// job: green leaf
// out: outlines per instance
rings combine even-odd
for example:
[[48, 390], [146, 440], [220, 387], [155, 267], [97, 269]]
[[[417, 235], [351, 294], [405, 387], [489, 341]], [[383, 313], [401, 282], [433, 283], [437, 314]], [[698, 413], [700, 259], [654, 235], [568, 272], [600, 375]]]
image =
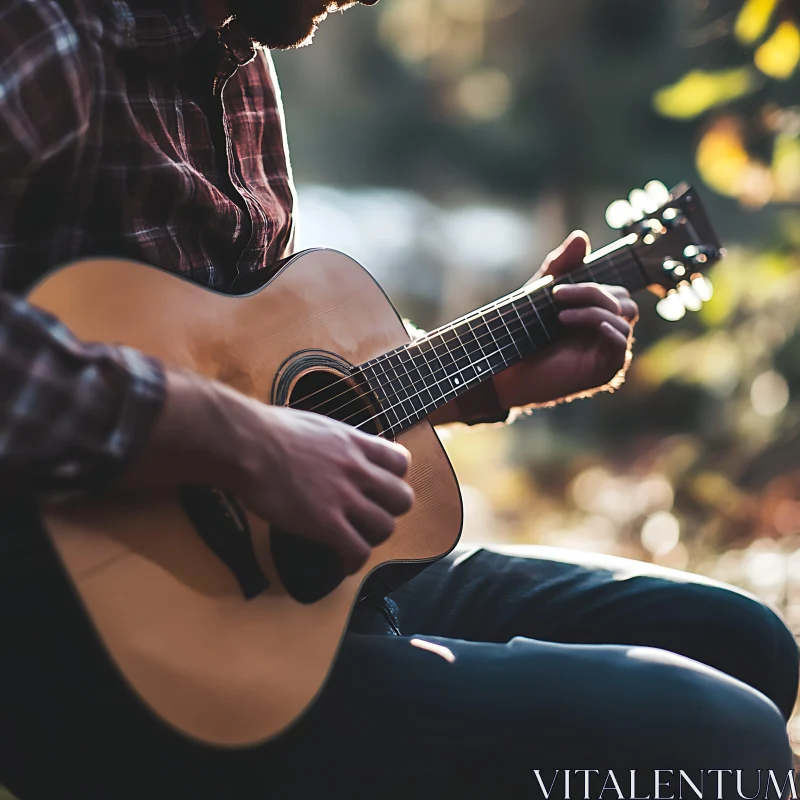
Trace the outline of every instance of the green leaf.
[[654, 96], [653, 102], [656, 109], [662, 116], [679, 119], [691, 119], [714, 107], [746, 95], [755, 89], [757, 84], [756, 77], [751, 68], [743, 67], [730, 70], [712, 71], [695, 70], [687, 74], [673, 85], [660, 89]]

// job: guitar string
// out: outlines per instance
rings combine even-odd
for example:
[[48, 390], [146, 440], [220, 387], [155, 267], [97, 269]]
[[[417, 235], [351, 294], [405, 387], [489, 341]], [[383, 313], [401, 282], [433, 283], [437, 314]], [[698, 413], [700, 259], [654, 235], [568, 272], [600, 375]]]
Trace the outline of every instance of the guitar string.
[[[465, 322], [469, 322], [482, 316], [488, 311], [499, 309], [503, 304], [507, 304], [512, 298], [519, 299], [526, 295], [530, 296], [534, 293], [523, 287], [495, 301], [475, 310], [452, 322], [430, 331], [418, 339], [414, 339], [403, 346], [382, 354], [373, 360], [377, 361], [399, 352], [409, 347], [431, 341], [434, 336], [439, 336], [449, 332]], [[363, 372], [363, 368], [367, 366], [368, 362], [357, 366], [346, 376], [326, 386], [309, 393], [289, 404], [289, 408], [296, 408], [297, 404], [306, 402], [313, 397], [329, 390], [340, 384], [347, 383]], [[588, 269], [591, 277], [592, 270], [591, 265], [595, 262], [588, 262], [566, 275], [560, 276], [559, 280], [572, 280], [572, 275], [585, 267]], [[324, 401], [324, 403], [306, 410], [313, 411], [347, 393], [353, 387], [348, 387], [345, 391]], [[606, 259], [612, 262], [613, 267], [614, 253], [603, 258], [597, 269], [604, 268]], [[614, 252], [618, 254], [623, 254], [636, 261], [630, 253]], [[547, 285], [553, 286], [555, 282]]]
[[[402, 431], [407, 423], [413, 420], [417, 421], [428, 415], [427, 403], [420, 409], [414, 409], [414, 414], [409, 414], [402, 408], [404, 414], [402, 418], [395, 412], [397, 422], [389, 424], [385, 433], [394, 433], [395, 426], [400, 425], [398, 432]], [[473, 388], [472, 384], [477, 385], [484, 380], [484, 374], [481, 372], [468, 379], [457, 388], [451, 386], [450, 390], [442, 393], [441, 398], [446, 398], [448, 394], [453, 393], [453, 397], [457, 397], [459, 390], [463, 387]], [[513, 340], [492, 353], [486, 355], [464, 368], [465, 370], [474, 364], [484, 360], [488, 362], [491, 356], [498, 355], [504, 350], [516, 345]], [[393, 410], [406, 401], [402, 400], [397, 404], [393, 405], [359, 424], [353, 427], [359, 429], [377, 419], [388, 410]], [[449, 378], [446, 376], [434, 383], [438, 385]], [[410, 400], [421, 396], [421, 392], [406, 399]], [[434, 406], [438, 405], [434, 401]], [[416, 416], [422, 412], [421, 416]], [[347, 418], [352, 418], [355, 414]]]
[[[598, 265], [598, 269], [607, 267], [611, 270], [616, 271], [620, 279], [622, 279], [621, 283], [614, 284], [624, 286], [625, 281], [619, 264], [618, 266], [616, 256], [624, 256], [632, 261], [637, 270], [641, 272], [643, 278], [649, 283], [649, 279], [644, 270], [640, 260], [635, 251], [629, 247], [627, 248], [620, 248], [611, 252], [603, 257], [602, 263]], [[388, 406], [387, 408], [383, 409], [377, 414], [354, 427], [359, 428], [378, 418], [381, 414], [394, 409], [402, 405], [402, 403], [415, 399], [421, 396], [422, 392], [430, 390], [425, 383], [426, 379], [419, 371], [419, 367], [414, 367], [420, 375], [420, 381], [412, 382], [411, 386], [413, 387], [421, 382], [424, 387], [422, 390], [401, 400], [400, 403]], [[484, 355], [474, 363], [478, 363], [489, 358], [490, 356], [495, 354], [494, 352], [487, 355], [480, 344], [481, 337], [485, 339], [491, 336], [494, 338], [491, 328], [488, 334], [485, 334], [479, 337], [474, 337]], [[504, 322], [506, 333], [510, 337], [510, 342], [495, 352], [499, 352], [513, 345], [517, 350], [518, 354], [521, 356], [519, 349], [507, 324]], [[540, 308], [531, 300], [531, 304], [536, 315], [541, 323], [546, 335], [550, 338], [549, 334], [541, 319], [539, 312]], [[360, 398], [354, 398], [349, 401], [338, 408], [328, 412], [331, 414], [337, 413], [355, 400]], [[403, 408], [405, 416], [403, 420], [400, 420], [399, 416], [395, 411], [395, 415], [398, 419], [398, 424], [404, 421], [410, 420], [415, 415], [408, 415]], [[437, 353], [436, 356], [443, 368], [445, 374], [442, 380], [436, 381], [430, 386], [437, 385], [447, 378], [446, 370], [445, 369]], [[384, 396], [383, 400], [391, 400], [394, 398], [399, 397], [399, 391], [395, 391], [393, 394]], [[358, 412], [350, 415], [341, 421], [345, 422], [353, 418]], [[511, 294], [519, 294], [523, 297], [526, 293], [524, 289], [523, 289]], [[516, 308], [514, 306], [513, 309], [520, 321], [522, 323], [522, 318]], [[532, 320], [533, 316], [527, 311], [524, 316]], [[555, 308], [555, 307], [550, 296], [548, 296], [549, 305]], [[435, 377], [436, 370], [429, 367], [431, 370], [431, 376]], [[481, 379], [475, 383], [480, 383], [485, 380], [485, 376], [481, 375]], [[389, 378], [388, 374], [382, 369], [383, 377]], [[470, 358], [469, 354], [465, 349], [464, 358]], [[458, 395], [459, 390], [452, 389], [451, 391], [455, 392], [454, 397]], [[588, 262], [585, 266], [589, 267], [595, 262]], [[575, 271], [570, 273], [563, 277], [569, 278]], [[378, 359], [376, 359], [376, 365], [380, 360], [382, 364], [382, 356]], [[590, 267], [590, 274], [590, 275], [596, 278]], [[533, 297], [533, 293], [527, 293], [529, 298]], [[465, 385], [469, 384], [474, 379], [469, 379]], [[401, 391], [405, 391], [408, 396], [408, 390], [401, 388]], [[404, 372], [404, 376], [410, 376], [410, 373]], [[375, 372], [373, 377], [377, 379], [379, 377]], [[434, 331], [429, 335], [435, 335], [438, 331]], [[435, 351], [436, 346], [434, 344], [431, 349]], [[476, 315], [472, 315], [469, 319], [474, 319]], [[522, 328], [527, 331], [524, 322]], [[503, 357], [506, 366], [510, 366], [505, 361], [505, 357]], [[490, 305], [484, 308], [491, 308], [491, 303]], [[447, 348], [447, 343], [445, 340], [444, 344]], [[457, 334], [456, 339], [460, 342]], [[527, 337], [532, 341], [530, 335]], [[502, 320], [502, 315], [498, 315]], [[471, 364], [464, 368], [464, 369], [468, 368]], [[414, 342], [410, 344], [415, 344], [418, 342]], [[427, 404], [424, 408], [427, 410]], [[415, 414], [418, 412], [415, 408]], [[494, 343], [497, 343], [496, 338]], [[374, 373], [374, 366], [372, 367]], [[446, 392], [445, 395], [450, 393]], [[483, 312], [483, 309], [479, 310]], [[454, 358], [454, 364], [456, 361]], [[548, 284], [549, 286], [553, 284]]]
[[[435, 378], [438, 369], [426, 362], [431, 374], [427, 376], [423, 376], [420, 368], [413, 363], [413, 356], [409, 359], [412, 369], [417, 371], [419, 377], [414, 381], [410, 371], [405, 370], [401, 375], [386, 357], [391, 354], [385, 354], [370, 365], [361, 365], [360, 372], [367, 378], [368, 386], [371, 382], [366, 373], [367, 369], [373, 369], [373, 380], [378, 380], [382, 377], [388, 379], [391, 385], [392, 379], [385, 370], [384, 364], [388, 363], [394, 370], [396, 374], [396, 379], [400, 377], [412, 377], [410, 386], [401, 387], [389, 394], [377, 398], [380, 403], [390, 402], [389, 406], [382, 406], [381, 411], [370, 419], [363, 422], [362, 425], [377, 418], [383, 413], [393, 410], [404, 402], [408, 402], [420, 397], [423, 392], [428, 391], [439, 384], [448, 377], [437, 348], [443, 345], [452, 359], [454, 367], [461, 362], [467, 361], [466, 365], [453, 374], [461, 375], [463, 370], [487, 360], [488, 357], [512, 346], [516, 348], [518, 355], [522, 355], [507, 323], [507, 319], [522, 322], [522, 328], [528, 335], [528, 340], [532, 342], [532, 338], [525, 325], [526, 321], [538, 320], [547, 336], [551, 338], [548, 330], [542, 319], [542, 312], [552, 309], [557, 311], [551, 297], [547, 297], [548, 303], [538, 305], [534, 302], [532, 293], [526, 294], [531, 300], [532, 309], [525, 310], [521, 316], [517, 308], [512, 306], [512, 311], [504, 316], [498, 312], [498, 318], [502, 321], [505, 328], [505, 333], [499, 332], [500, 337], [508, 336], [511, 341], [487, 355], [482, 343], [488, 344], [490, 338], [494, 339], [494, 343], [499, 344], [490, 328], [487, 333], [476, 336], [470, 327], [474, 342], [479, 348], [482, 355], [473, 361], [475, 353], [471, 354], [466, 351], [465, 344], [456, 333], [456, 340], [463, 351], [459, 358], [453, 358], [447, 341], [443, 340], [441, 344], [431, 346], [431, 350], [441, 365], [444, 373], [442, 380], [436, 380], [432, 383], [427, 382], [431, 377]], [[348, 406], [362, 399], [356, 395], [336, 408], [329, 408], [323, 412], [329, 415], [338, 415]], [[317, 405], [314, 409], [325, 408], [329, 403], [349, 392], [343, 392]], [[495, 310], [499, 309], [488, 306], [481, 310], [482, 314], [471, 315], [467, 321], [485, 315], [485, 308]], [[342, 419], [336, 417], [339, 421], [347, 422], [360, 413], [361, 409]], [[449, 330], [449, 327], [432, 332], [429, 336], [439, 335]], [[406, 398], [400, 398], [400, 403], [391, 403], [395, 398], [399, 398], [401, 393], [406, 393]], [[609, 267], [613, 268], [621, 275], [619, 268], [614, 263], [609, 263]], [[479, 383], [486, 379], [486, 374], [481, 371], [480, 379]], [[416, 340], [408, 346], [416, 345], [425, 340]], [[526, 292], [518, 290], [520, 296], [525, 296]], [[414, 389], [422, 385], [422, 389], [414, 393]], [[376, 368], [380, 367], [380, 377]], [[400, 366], [405, 366], [401, 360]], [[468, 379], [467, 384], [472, 380]]]
[[[378, 413], [354, 426], [359, 429], [385, 414], [390, 428], [411, 420], [423, 410], [427, 412], [428, 404], [424, 404], [422, 409], [414, 408], [413, 401], [428, 392], [433, 399], [432, 390], [446, 381], [450, 381], [450, 389], [441, 396], [445, 397], [452, 393], [454, 397], [463, 391], [486, 380], [486, 374], [478, 365], [485, 361], [491, 366], [491, 358], [496, 355], [500, 355], [504, 362], [503, 367], [510, 366], [503, 352], [512, 347], [516, 350], [518, 355], [522, 357], [520, 349], [510, 330], [506, 326], [506, 334], [500, 334], [501, 338], [508, 337], [508, 341], [502, 345], [495, 341], [499, 346], [488, 353], [481, 347], [482, 357], [474, 359], [467, 352], [461, 359], [453, 359], [455, 367], [460, 362], [467, 361], [466, 365], [448, 374], [442, 363], [442, 378], [436, 379], [437, 369], [431, 368], [430, 376], [422, 376], [418, 369], [419, 379], [414, 381], [411, 373], [405, 371], [404, 376], [412, 378], [411, 386], [377, 399], [382, 403], [388, 401], [389, 405], [380, 405]], [[456, 375], [461, 376], [469, 368], [475, 368], [475, 374], [457, 386], [453, 386], [453, 379]], [[357, 416], [364, 408], [360, 408], [340, 421], [345, 423]], [[327, 413], [336, 413], [360, 398], [354, 398], [338, 408]], [[403, 404], [412, 403], [413, 414], [409, 414]], [[389, 414], [392, 410], [397, 422], [392, 422]], [[413, 389], [421, 385], [422, 389], [414, 393]], [[433, 405], [443, 405], [435, 399]], [[402, 419], [396, 408], [402, 409]], [[399, 398], [399, 402], [393, 403], [394, 398]], [[532, 319], [533, 315], [527, 314], [528, 319]], [[390, 378], [384, 371], [383, 377]], [[379, 378], [376, 372], [373, 378]], [[400, 397], [401, 392], [407, 396]], [[533, 342], [531, 335], [528, 341]], [[431, 383], [430, 378], [435, 378]]]
[[[452, 322], [427, 333], [423, 336], [389, 352], [382, 354], [372, 361], [376, 363], [411, 347], [424, 343], [453, 330], [459, 326], [481, 317], [491, 310], [498, 310], [504, 305], [526, 296], [533, 296], [534, 292], [523, 287]], [[356, 366], [351, 373], [327, 386], [309, 393], [288, 405], [293, 408], [319, 394], [326, 392], [340, 384], [348, 384], [352, 379], [364, 374], [364, 370], [374, 365], [366, 363]], [[602, 262], [597, 267], [598, 271], [605, 268], [605, 260], [609, 262], [608, 266], [619, 271], [615, 264], [615, 254], [625, 256], [636, 262], [636, 258], [629, 252], [620, 250], [604, 257]], [[559, 278], [572, 281], [572, 277], [577, 271], [586, 267], [591, 278], [597, 280], [598, 275], [593, 273], [592, 266], [593, 262], [588, 262], [581, 267]], [[307, 410], [314, 411], [351, 391], [353, 387], [348, 385], [344, 391]], [[441, 345], [431, 345], [433, 349]], [[331, 413], [335, 413], [340, 409], [334, 409]], [[546, 286], [553, 286], [555, 281]], [[552, 302], [549, 296], [547, 301]]]
[[[403, 409], [405, 416], [401, 419], [399, 415], [395, 411], [395, 416], [397, 419], [397, 423], [390, 423], [388, 430], [391, 434], [395, 425], [404, 425], [412, 420], [416, 420], [423, 418], [416, 415], [421, 411], [426, 412], [422, 415], [427, 417], [427, 405], [423, 405], [423, 409], [414, 409], [414, 414], [410, 415]], [[381, 415], [402, 405], [403, 402], [411, 400], [421, 396], [422, 392], [418, 392], [418, 393], [403, 400], [399, 403], [392, 405], [360, 423], [353, 427], [359, 429], [380, 417]], [[507, 348], [513, 346], [517, 349], [517, 352], [521, 354], [512, 335], [510, 330], [509, 330], [506, 325], [507, 333], [510, 339], [509, 343], [500, 348], [493, 353], [488, 354], [484, 354], [483, 358], [482, 358], [477, 361], [487, 360], [498, 353]], [[643, 277], [647, 280], [647, 276], [638, 257], [633, 250], [629, 250], [628, 254], [631, 256], [636, 265], [642, 272]], [[620, 277], [622, 276], [620, 269], [616, 265], [614, 255], [621, 251], [613, 251], [608, 257], [608, 266], [614, 269], [619, 273]], [[470, 382], [474, 381], [474, 378], [479, 377], [477, 374], [472, 378], [467, 380], [466, 384], [464, 384], [457, 390], [451, 386], [451, 390], [442, 394], [442, 399], [452, 392], [454, 397], [458, 395], [459, 391], [464, 385], [469, 386]], [[446, 375], [440, 380], [434, 383], [438, 386], [443, 380], [447, 380], [448, 376]], [[484, 376], [480, 376], [481, 380], [476, 381], [476, 385], [482, 382]], [[355, 414], [348, 416], [344, 421], [351, 419]], [[505, 366], [509, 366], [507, 362], [505, 362], [505, 357], [503, 356]], [[421, 391], [431, 391], [427, 387]], [[390, 397], [397, 397], [399, 393], [396, 393]], [[433, 405], [437, 407], [437, 402], [434, 401]], [[402, 426], [399, 430], [403, 430]], [[468, 367], [464, 367], [466, 370]]]
[[[523, 287], [496, 301], [480, 308], [401, 347], [379, 356], [371, 363], [367, 362], [357, 367], [348, 375], [289, 404], [290, 408], [296, 408], [300, 404], [341, 384], [347, 384], [358, 376], [367, 377], [364, 370], [381, 366], [391, 355], [400, 354], [404, 350], [429, 342], [434, 355], [439, 359], [438, 347], [444, 346], [450, 355], [446, 340], [433, 345], [433, 339], [453, 331], [458, 327], [479, 318], [483, 318], [491, 311], [498, 311], [498, 317], [510, 333], [506, 318], [522, 321], [522, 317], [513, 303], [526, 296], [530, 299], [534, 314], [527, 310], [524, 315], [526, 319], [541, 318], [540, 312], [554, 307], [551, 295], [545, 292], [548, 302], [536, 305], [535, 296], [544, 289], [553, 287], [555, 282], [532, 292]], [[574, 273], [583, 268], [588, 270], [590, 278], [604, 280], [611, 275], [600, 275], [603, 271], [616, 272], [619, 278], [623, 278], [616, 256], [622, 256], [635, 264], [637, 258], [629, 251], [616, 251], [604, 257], [602, 262], [593, 268], [593, 262], [589, 262], [564, 276], [560, 276], [558, 280], [572, 280]], [[324, 407], [338, 398], [350, 393], [354, 387], [348, 385], [343, 391], [306, 410], [312, 412]], [[329, 415], [340, 413], [348, 405], [361, 398], [353, 397], [341, 406], [327, 411]], [[483, 351], [480, 340], [489, 338], [492, 334], [491, 329], [486, 333], [473, 337]], [[456, 332], [456, 340], [461, 347], [465, 346]], [[512, 305], [510, 310], [500, 310], [503, 306]], [[398, 393], [384, 397], [389, 400]], [[383, 369], [383, 376], [389, 377]], [[546, 334], [548, 329], [543, 325]], [[625, 285], [623, 280], [619, 285]]]
[[[500, 337], [509, 336], [511, 341], [493, 352], [498, 352], [510, 346], [515, 346], [520, 356], [522, 355], [517, 346], [507, 320], [511, 320], [512, 324], [518, 322], [522, 323], [522, 328], [528, 335], [528, 340], [533, 341], [524, 322], [538, 320], [549, 339], [550, 334], [542, 319], [542, 312], [553, 310], [558, 311], [548, 293], [547, 302], [537, 305], [534, 301], [534, 293], [526, 292], [523, 288], [502, 299], [504, 303], [514, 295], [518, 295], [518, 300], [527, 295], [531, 302], [532, 309], [526, 310], [521, 314], [516, 306], [512, 306], [511, 311], [504, 314], [499, 313], [499, 306], [494, 307], [490, 305], [481, 310], [481, 314], [476, 313], [462, 319], [461, 323], [470, 321], [479, 317], [485, 316], [485, 309], [498, 310], [498, 318], [502, 321], [505, 328], [505, 333], [499, 332]], [[486, 333], [472, 336], [483, 355], [473, 362], [470, 353], [466, 351], [465, 344], [457, 334], [455, 340], [464, 352], [460, 357], [454, 358], [446, 340], [436, 345], [432, 344], [431, 349], [439, 362], [447, 379], [447, 373], [437, 349], [443, 345], [447, 353], [441, 353], [452, 358], [454, 367], [465, 360], [469, 361], [462, 369], [466, 369], [473, 364], [478, 364], [486, 359], [486, 352], [483, 347], [481, 340], [488, 344], [490, 338], [495, 339], [494, 343], [498, 344], [491, 329]], [[419, 375], [419, 380], [412, 380], [410, 386], [401, 388], [390, 394], [385, 394], [382, 398], [378, 397], [379, 402], [391, 401], [399, 396], [401, 392], [405, 392], [407, 397], [401, 399], [401, 403], [410, 401], [420, 396], [421, 392], [413, 393], [413, 389], [419, 384], [423, 385], [422, 392], [427, 388], [426, 377], [421, 374], [420, 367], [413, 365], [413, 355], [407, 363], [412, 363], [412, 369], [417, 371]], [[387, 378], [391, 384], [392, 379], [383, 367], [384, 363], [389, 363], [392, 369], [397, 373], [397, 369], [387, 360], [389, 355], [402, 352], [402, 349], [398, 351], [392, 351], [380, 357], [372, 364], [361, 365], [359, 371], [369, 381], [366, 370], [373, 369], [373, 379]], [[327, 408], [325, 413], [330, 416], [341, 413], [348, 406], [362, 399], [358, 395], [351, 398], [336, 408]], [[349, 393], [347, 389], [315, 406], [310, 411], [325, 408], [335, 400]], [[445, 326], [428, 334], [427, 337], [438, 336], [452, 329], [452, 326]], [[612, 257], [607, 266], [618, 273], [621, 278], [622, 273], [619, 267], [613, 262], [617, 260]], [[358, 414], [360, 410], [338, 421], [346, 422]], [[412, 342], [407, 346], [414, 347], [427, 339], [419, 339]], [[397, 377], [413, 377], [409, 371], [404, 371], [401, 376], [398, 372]], [[438, 369], [426, 364], [432, 372], [430, 377], [434, 377]], [[393, 410], [398, 404], [386, 406], [385, 411]], [[325, 388], [330, 389], [343, 381], [338, 381]], [[312, 396], [326, 390], [323, 389], [306, 396]], [[381, 367], [381, 377], [377, 372], [376, 367]], [[430, 387], [437, 385], [442, 381], [435, 381]], [[481, 378], [485, 380], [485, 374], [481, 373]], [[400, 366], [405, 366], [401, 360]], [[461, 369], [456, 372], [461, 375]], [[376, 419], [379, 414], [370, 419]], [[547, 288], [553, 285], [549, 283]]]

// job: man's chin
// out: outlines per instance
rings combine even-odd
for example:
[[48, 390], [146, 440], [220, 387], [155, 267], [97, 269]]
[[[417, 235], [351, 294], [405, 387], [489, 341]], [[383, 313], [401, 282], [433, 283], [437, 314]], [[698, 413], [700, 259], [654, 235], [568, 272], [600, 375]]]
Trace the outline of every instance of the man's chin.
[[331, 12], [343, 10], [357, 4], [359, 0], [257, 0], [229, 0], [229, 7], [244, 33], [261, 45], [270, 49], [289, 49], [301, 47], [311, 43], [319, 25]]

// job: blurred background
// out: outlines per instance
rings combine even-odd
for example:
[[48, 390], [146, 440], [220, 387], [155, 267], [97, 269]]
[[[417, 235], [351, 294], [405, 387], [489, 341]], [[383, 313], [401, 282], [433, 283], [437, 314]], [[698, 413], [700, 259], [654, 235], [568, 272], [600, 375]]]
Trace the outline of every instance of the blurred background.
[[654, 296], [643, 296], [634, 359], [626, 385], [616, 393], [536, 412], [509, 427], [452, 428], [442, 435], [460, 479], [465, 505], [465, 539], [552, 545], [611, 553], [691, 570], [745, 587], [779, 607], [794, 630], [800, 634], [800, 79], [800, 0], [385, 0], [374, 8], [357, 8], [328, 20], [310, 49], [276, 55], [300, 200], [300, 247], [327, 246], [344, 250], [371, 270], [404, 314], [426, 329], [444, 323], [521, 285], [571, 228], [585, 228], [597, 248], [615, 237], [603, 220], [607, 205], [655, 178], [671, 186], [686, 178], [698, 187], [730, 255], [711, 274], [716, 294], [700, 311], [671, 324], [657, 315]]

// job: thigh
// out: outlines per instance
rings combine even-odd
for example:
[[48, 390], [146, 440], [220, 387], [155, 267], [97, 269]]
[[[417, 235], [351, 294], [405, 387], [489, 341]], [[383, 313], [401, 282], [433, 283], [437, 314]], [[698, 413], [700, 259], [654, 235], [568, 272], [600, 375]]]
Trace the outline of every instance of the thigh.
[[797, 694], [798, 652], [794, 637], [773, 611], [744, 591], [695, 575], [621, 558], [535, 546], [459, 549], [390, 595], [396, 604], [402, 633], [420, 633], [478, 641], [505, 642], [516, 636], [565, 643], [644, 645], [668, 650], [711, 665], [758, 688], [776, 702], [788, 718]]
[[385, 793], [388, 785], [416, 797], [472, 796], [477, 787], [495, 790], [482, 796], [533, 797], [533, 770], [596, 768], [626, 770], [683, 769], [695, 774], [711, 765], [732, 764], [734, 768], [788, 770], [791, 758], [784, 723], [777, 709], [762, 695], [738, 681], [688, 659], [652, 648], [560, 644], [517, 638], [504, 645], [437, 638], [377, 637], [350, 635], [325, 690], [308, 716], [271, 747], [270, 759], [261, 765], [272, 774], [273, 786], [293, 787], [297, 796], [311, 796], [311, 786], [346, 787], [358, 797], [367, 797], [369, 787], [385, 787], [374, 796], [404, 796]]

